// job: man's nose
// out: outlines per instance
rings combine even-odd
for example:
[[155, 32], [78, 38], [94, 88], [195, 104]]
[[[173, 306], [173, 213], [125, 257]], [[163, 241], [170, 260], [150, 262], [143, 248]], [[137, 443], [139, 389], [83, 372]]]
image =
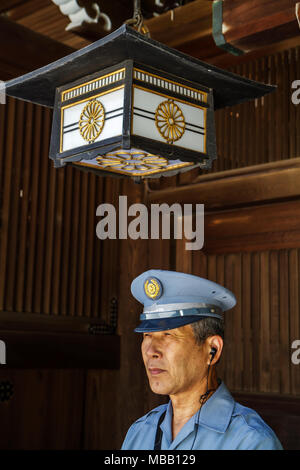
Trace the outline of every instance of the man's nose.
[[162, 355], [162, 351], [160, 346], [159, 341], [154, 338], [152, 338], [147, 345], [146, 350], [147, 351], [145, 351], [148, 357], [161, 357]]

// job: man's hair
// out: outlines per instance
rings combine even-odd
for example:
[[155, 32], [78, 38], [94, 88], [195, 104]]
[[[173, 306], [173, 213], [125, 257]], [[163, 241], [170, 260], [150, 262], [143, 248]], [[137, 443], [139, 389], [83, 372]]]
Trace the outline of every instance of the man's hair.
[[203, 317], [198, 321], [191, 324], [196, 341], [197, 344], [202, 344], [208, 337], [216, 335], [221, 336], [224, 340], [224, 323], [223, 319], [216, 318], [212, 317]]

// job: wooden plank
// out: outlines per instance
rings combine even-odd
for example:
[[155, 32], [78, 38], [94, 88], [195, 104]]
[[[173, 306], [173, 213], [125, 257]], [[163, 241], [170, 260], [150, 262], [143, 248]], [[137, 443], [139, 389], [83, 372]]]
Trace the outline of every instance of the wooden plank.
[[[298, 183], [300, 175], [300, 158], [295, 159], [289, 159], [274, 163], [267, 163], [236, 169], [226, 172], [221, 172], [200, 176], [195, 184], [177, 187], [175, 192], [173, 188], [152, 191], [147, 194], [147, 201], [153, 203], [168, 203], [169, 205], [180, 200], [181, 204], [188, 203], [199, 203], [205, 201], [205, 209], [212, 209], [239, 206], [245, 204], [265, 201], [280, 200], [287, 198], [296, 197], [300, 195], [299, 185]], [[237, 200], [237, 193], [239, 196]]]
[[208, 267], [208, 256], [201, 250], [197, 250], [193, 253], [192, 260], [192, 264], [193, 274], [197, 275], [201, 277], [206, 278], [207, 277]]
[[[119, 239], [106, 239], [102, 241], [101, 272], [100, 285], [99, 312], [101, 312], [101, 318], [108, 324], [110, 324], [111, 318], [112, 302], [116, 301], [119, 308], [118, 302], [119, 278]], [[105, 184], [103, 201], [112, 204], [116, 211], [116, 217], [119, 218], [119, 201], [121, 181], [119, 178], [105, 178]], [[93, 235], [96, 236], [94, 227]]]
[[87, 233], [86, 256], [85, 281], [84, 313], [86, 317], [90, 317], [91, 315], [92, 295], [93, 297], [92, 285], [93, 273], [94, 251], [94, 246], [97, 241], [95, 234], [95, 228], [97, 224], [96, 217], [96, 208], [97, 204], [95, 200], [96, 186], [96, 181], [98, 177], [94, 173], [89, 173], [89, 202], [87, 212]]
[[9, 10], [27, 2], [29, 0], [3, 0], [1, 1], [0, 12], [1, 14], [6, 12]]
[[241, 305], [242, 317], [243, 350], [244, 363], [242, 373], [242, 389], [250, 391], [253, 389], [253, 365], [252, 346], [253, 342], [252, 335], [252, 299], [251, 292], [252, 288], [251, 283], [251, 253], [242, 253], [241, 257], [242, 263], [242, 270], [241, 274], [242, 280], [242, 288], [241, 286], [242, 297]]
[[299, 29], [295, 13], [295, 1], [291, 0], [266, 0], [262, 2], [258, 0], [245, 1], [241, 2], [237, 0], [225, 0], [223, 3], [223, 24], [226, 24], [226, 31], [224, 34], [227, 41], [233, 45], [247, 51], [252, 50], [261, 44], [262, 42], [267, 45], [271, 43], [290, 38], [295, 36], [299, 33]]
[[260, 302], [261, 298], [261, 280], [260, 257], [260, 253], [252, 253], [251, 260], [251, 280], [252, 292], [251, 290], [252, 301], [251, 305], [252, 311], [252, 329], [253, 337], [252, 349], [253, 379], [253, 386], [254, 390], [260, 390], [260, 364], [261, 358], [260, 335], [261, 310], [261, 306]]
[[279, 336], [280, 329], [279, 316], [279, 251], [270, 251], [270, 308], [271, 312], [270, 321], [270, 336], [271, 340], [270, 357], [270, 370], [271, 374], [270, 378], [271, 384], [271, 391], [280, 393], [280, 350], [279, 343], [280, 345]]
[[[251, 102], [247, 102], [244, 106], [241, 104], [239, 111], [239, 119], [241, 128], [240, 133], [241, 149], [244, 149], [240, 153], [240, 158], [239, 156], [240, 163], [240, 167], [243, 167], [249, 164], [248, 151], [249, 153], [249, 147], [248, 143], [250, 143], [248, 136], [249, 134], [249, 128], [248, 124], [251, 120], [248, 118], [250, 110]], [[249, 63], [241, 64], [241, 75], [248, 78], [248, 73]]]
[[[235, 359], [236, 361], [235, 352], [235, 336], [236, 332], [234, 328], [234, 324], [236, 316], [236, 307], [230, 311], [230, 321], [225, 319], [225, 334], [226, 342], [224, 345], [223, 359], [225, 362], [226, 376], [226, 384], [230, 389], [234, 389], [235, 379], [235, 370], [236, 366]], [[225, 268], [224, 287], [228, 288], [229, 290], [234, 291], [234, 268], [233, 270], [234, 262], [234, 255], [228, 254], [225, 258]]]
[[[296, 112], [297, 106], [293, 104], [291, 99], [289, 107], [289, 129], [290, 131], [288, 135], [289, 141], [289, 152], [290, 158], [295, 158], [297, 154], [296, 143], [296, 137], [297, 133], [294, 133], [293, 130], [296, 129]], [[289, 73], [290, 81], [292, 82], [296, 79], [297, 69], [297, 59], [296, 54], [297, 50], [292, 48], [289, 52]]]
[[77, 261], [76, 295], [74, 298], [76, 298], [76, 307], [78, 316], [84, 316], [85, 312], [84, 305], [84, 290], [85, 268], [85, 259], [87, 239], [87, 217], [88, 195], [88, 173], [80, 173], [81, 180], [80, 199], [78, 206], [79, 206], [79, 221], [78, 225], [79, 229], [78, 240], [78, 252], [76, 257]]
[[[11, 11], [10, 12], [10, 18], [14, 21], [45, 36], [47, 36], [57, 41], [77, 49], [79, 49], [88, 45], [90, 42], [74, 34], [73, 32], [65, 30], [69, 22], [67, 16], [61, 14], [60, 10], [54, 3], [48, 2], [45, 5], [45, 0], [28, 0], [28, 8], [19, 7]], [[42, 17], [40, 17], [40, 11], [42, 11]], [[46, 21], [48, 17], [50, 21]]]
[[183, 239], [181, 240], [176, 240], [176, 271], [193, 274], [192, 273], [192, 251], [190, 250], [186, 250], [185, 245], [187, 243], [187, 239], [183, 237]]
[[51, 313], [54, 315], [58, 315], [60, 312], [60, 294], [61, 274], [62, 276], [61, 267], [62, 249], [64, 233], [63, 230], [63, 215], [64, 193], [64, 186], [66, 175], [66, 170], [63, 168], [58, 171], [56, 176], [57, 180], [56, 198], [55, 215], [54, 240], [53, 253], [53, 260], [52, 283], [51, 306]]
[[279, 319], [280, 329], [279, 333], [280, 347], [280, 393], [290, 393], [290, 375], [291, 363], [290, 359], [291, 345], [289, 334], [289, 315], [290, 317], [289, 300], [288, 255], [287, 250], [281, 250], [279, 254]]
[[35, 267], [36, 240], [37, 236], [38, 216], [37, 217], [38, 207], [38, 197], [37, 197], [39, 186], [39, 174], [41, 145], [42, 123], [42, 109], [39, 105], [34, 108], [34, 123], [35, 131], [33, 134], [33, 138], [31, 168], [31, 182], [30, 205], [29, 215], [30, 221], [27, 238], [28, 242], [28, 251], [26, 267], [26, 288], [24, 304], [24, 311], [33, 312], [34, 273]]
[[145, 21], [145, 25], [149, 28], [152, 38], [165, 44], [176, 48], [184, 43], [205, 38], [211, 35], [211, 22], [212, 8], [211, 3], [204, 0], [197, 0], [180, 7], [179, 7], [174, 10], [164, 13]]
[[[276, 122], [274, 118], [276, 111], [277, 94], [270, 94], [266, 99], [266, 107], [268, 111], [268, 116], [267, 114], [268, 122], [267, 147], [268, 149], [268, 160], [269, 162], [274, 159], [274, 157], [276, 154], [276, 146], [274, 137], [276, 134]], [[269, 83], [276, 83], [276, 75], [275, 56], [271, 54], [268, 58]]]
[[47, 211], [47, 206], [49, 186], [49, 178], [48, 171], [49, 167], [48, 150], [50, 130], [50, 117], [46, 109], [42, 108], [42, 132], [39, 136], [40, 140], [39, 145], [40, 151], [38, 157], [40, 161], [37, 178], [38, 178], [38, 189], [36, 196], [38, 200], [37, 205], [37, 210], [36, 219], [37, 223], [35, 228], [36, 234], [36, 250], [34, 263], [33, 284], [33, 312], [42, 312], [43, 292], [43, 281], [47, 248], [46, 242], [47, 232], [46, 228], [49, 215]]
[[[11, 198], [11, 191], [13, 172], [13, 161], [14, 139], [14, 128], [11, 124], [7, 129], [5, 151], [6, 158], [5, 159], [4, 178], [3, 193], [1, 231], [0, 260], [0, 311], [5, 308], [6, 282], [7, 256], [8, 256], [9, 228], [9, 222]], [[7, 105], [7, 118], [10, 123], [14, 122], [16, 110], [16, 101], [13, 99], [9, 99]]]
[[[241, 165], [241, 153], [242, 155], [241, 149], [245, 149], [242, 143], [242, 122], [240, 117], [240, 113], [242, 108], [242, 105], [237, 105], [232, 108], [234, 123], [235, 136], [234, 157], [234, 167], [238, 169]], [[242, 76], [243, 74], [243, 68], [241, 64], [237, 70], [237, 73]]]
[[0, 124], [1, 122], [0, 131], [0, 181], [1, 187], [3, 187], [3, 183], [4, 165], [5, 159], [3, 158], [4, 156], [5, 142], [5, 134], [6, 130], [5, 123], [7, 122], [6, 113], [7, 107], [4, 105], [0, 105]]
[[29, 450], [39, 449], [43, 450], [66, 449], [78, 450], [81, 446], [81, 438], [84, 410], [84, 400], [85, 370], [26, 370], [0, 369], [0, 383], [9, 382], [13, 387], [13, 394], [10, 400], [1, 404], [1, 413], [0, 444], [1, 449], [10, 450], [20, 449]]
[[270, 300], [269, 296], [270, 288], [269, 276], [270, 278], [269, 265], [269, 252], [264, 251], [260, 253], [261, 290], [260, 293], [260, 334], [260, 376], [259, 380], [260, 386], [260, 391], [264, 392], [271, 391], [270, 356], [271, 351], [270, 350]]
[[93, 368], [118, 369], [120, 365], [120, 338], [116, 335], [100, 335], [52, 333], [37, 331], [29, 331], [9, 330], [1, 329], [1, 339], [6, 343], [6, 364], [1, 364], [1, 368], [53, 368], [57, 369], [64, 368]]
[[[78, 247], [80, 242], [79, 237], [79, 233], [82, 228], [79, 223], [80, 211], [81, 184], [82, 182], [82, 173], [76, 169], [74, 170], [73, 183], [72, 203], [71, 222], [72, 228], [71, 232], [70, 241], [70, 257], [69, 261], [70, 265], [68, 281], [67, 287], [68, 293], [68, 315], [76, 316], [78, 312], [77, 307], [77, 274], [78, 268], [77, 264], [78, 254]], [[67, 230], [70, 230], [69, 226]]]
[[[223, 130], [222, 121], [222, 110], [217, 110], [215, 113], [215, 121], [216, 137], [217, 155], [217, 159], [213, 162], [212, 169], [213, 172], [223, 170], [223, 166], [221, 166], [222, 158], [221, 160], [220, 151], [222, 140], [222, 128]], [[201, 172], [199, 172], [199, 177], [201, 174]]]
[[35, 331], [39, 332], [64, 333], [68, 334], [75, 333], [89, 333], [91, 326], [97, 326], [102, 323], [98, 318], [76, 317], [57, 315], [42, 315], [33, 313], [25, 312], [1, 311], [0, 314], [1, 327], [6, 330]]
[[[11, 10], [9, 13], [10, 18], [15, 22], [20, 22], [26, 19], [31, 16], [34, 12], [38, 15], [40, 15], [41, 10], [51, 7], [55, 10], [60, 14], [59, 9], [52, 2], [46, 2], [43, 0], [27, 0], [26, 2], [19, 6]], [[48, 9], [46, 13], [49, 13]]]
[[60, 296], [60, 315], [68, 315], [68, 284], [71, 261], [70, 247], [71, 243], [71, 232], [70, 227], [72, 224], [72, 196], [74, 189], [74, 185], [73, 178], [76, 170], [71, 167], [67, 167], [64, 169], [66, 178], [65, 181], [64, 206], [63, 211], [63, 225], [62, 254]]
[[[183, 51], [204, 59], [224, 57], [228, 61], [236, 59], [230, 54], [226, 53], [215, 45], [212, 35], [211, 6], [212, 2], [204, 0], [197, 0], [152, 18], [146, 21], [153, 38], [171, 46], [179, 48]], [[46, 35], [65, 43], [69, 43], [77, 47], [83, 47], [83, 41], [72, 33], [63, 31], [69, 20], [61, 14], [55, 5], [44, 5], [42, 0], [30, 0], [23, 6], [19, 6], [10, 13], [12, 19]], [[250, 35], [255, 31], [260, 22], [270, 21], [268, 15], [265, 19], [264, 13], [258, 16], [250, 1], [243, 2], [246, 6], [247, 13], [242, 15], [244, 23], [241, 27], [235, 25], [241, 20], [239, 13], [235, 14], [236, 8], [233, 8], [233, 17], [229, 17], [228, 28], [230, 35], [237, 29], [237, 35], [244, 35], [247, 30], [248, 23], [252, 23], [251, 30], [246, 33]], [[287, 37], [298, 35], [297, 22], [294, 16], [293, 22], [283, 29], [267, 30], [268, 34], [263, 40], [258, 41], [255, 36], [251, 41], [256, 40], [255, 47], [262, 47], [269, 42], [280, 41]], [[116, 8], [107, 1], [101, 3], [102, 10], [112, 19], [113, 29], [117, 28], [126, 17], [121, 15], [126, 9], [122, 3]], [[75, 31], [81, 36], [90, 40], [96, 40], [104, 35], [100, 25], [91, 32], [91, 27]], [[279, 21], [286, 22], [285, 15], [279, 14]], [[271, 18], [274, 23], [275, 17], [273, 13], [278, 14], [273, 8]], [[287, 11], [286, 7], [279, 10]], [[228, 7], [231, 12], [231, 2]]]
[[24, 296], [26, 280], [25, 276], [26, 272], [27, 243], [29, 220], [30, 189], [31, 175], [31, 169], [32, 133], [32, 125], [34, 112], [32, 103], [26, 103], [25, 110], [25, 138], [23, 144], [22, 159], [23, 161], [21, 187], [22, 195], [20, 193], [20, 212], [19, 239], [18, 264], [23, 267], [23, 269], [19, 269], [16, 278], [15, 301], [15, 308], [17, 312], [22, 312], [24, 308]]
[[[204, 239], [209, 243], [214, 238], [227, 238], [236, 237], [240, 235], [257, 235], [261, 233], [288, 232], [300, 231], [300, 222], [298, 218], [300, 210], [300, 201], [292, 201], [275, 204], [268, 204], [260, 206], [246, 207], [239, 209], [234, 209], [230, 211], [207, 212], [205, 218], [205, 228], [208, 234]], [[286, 216], [285, 221], [279, 218]]]
[[14, 141], [13, 153], [10, 158], [13, 160], [13, 165], [11, 185], [9, 218], [8, 235], [7, 271], [6, 274], [6, 295], [5, 308], [12, 311], [15, 307], [15, 286], [16, 276], [20, 268], [18, 261], [18, 230], [12, 230], [12, 227], [18, 227], [19, 210], [20, 202], [20, 183], [22, 170], [23, 148], [24, 124], [24, 102], [16, 102], [16, 118], [14, 127], [15, 133], [19, 138]]
[[[0, 41], [1, 45], [0, 52], [0, 62], [11, 64], [18, 72], [15, 76], [28, 72], [48, 64], [75, 51], [74, 49], [59, 42], [37, 33], [2, 16], [0, 18]], [[4, 80], [12, 77], [5, 76], [5, 71], [2, 71], [0, 78]]]
[[[101, 239], [95, 238], [94, 251], [94, 256], [93, 263], [97, 267], [93, 272], [93, 277], [92, 279], [93, 283], [92, 312], [92, 317], [98, 317], [101, 312], [100, 302], [102, 294], [101, 289], [101, 278], [102, 270], [100, 269], [101, 263], [101, 259], [103, 252], [103, 244]], [[105, 192], [106, 178], [98, 177], [96, 180], [95, 205], [96, 207], [105, 200]]]
[[[294, 77], [297, 80], [300, 75], [300, 59], [299, 61], [300, 48], [297, 48], [297, 53], [296, 51], [297, 56], [296, 73]], [[300, 127], [300, 107], [296, 105], [296, 124], [295, 129], [299, 129]], [[300, 132], [296, 132], [296, 155], [300, 155]]]
[[[291, 249], [288, 254], [289, 260], [289, 315], [290, 313], [289, 329], [290, 343], [292, 344], [293, 341], [300, 338], [300, 329], [299, 312], [300, 308], [299, 297], [299, 249]], [[298, 366], [292, 363], [291, 364], [291, 393], [296, 395], [300, 389], [300, 377], [299, 364]]]
[[[261, 99], [257, 99], [256, 102], [257, 106], [256, 107], [256, 135], [255, 133], [256, 141], [256, 146], [257, 150], [255, 154], [255, 163], [258, 164], [265, 161], [265, 149], [266, 145], [265, 141], [264, 122], [265, 101], [263, 96]], [[264, 82], [264, 76], [266, 68], [264, 62], [264, 58], [256, 61], [257, 66], [256, 73], [256, 80]]]
[[243, 55], [238, 56], [228, 53], [221, 49], [216, 47], [213, 38], [211, 37], [206, 40], [201, 40], [201, 47], [199, 47], [199, 43], [197, 40], [181, 45], [178, 49], [189, 55], [221, 68], [228, 69], [239, 64], [251, 62], [253, 60], [280, 52], [300, 45], [300, 35], [298, 35], [291, 39], [282, 40], [273, 44], [266, 46], [263, 41], [258, 48]]
[[50, 163], [48, 156], [48, 151], [50, 139], [50, 134], [52, 118], [52, 111], [45, 109], [45, 125], [46, 129], [43, 135], [43, 140], [45, 145], [42, 157], [47, 163], [47, 178], [48, 182], [47, 189], [47, 208], [46, 210], [47, 216], [45, 224], [46, 228], [45, 241], [45, 253], [43, 263], [43, 286], [42, 290], [43, 294], [41, 302], [40, 311], [46, 314], [52, 313], [51, 305], [52, 295], [52, 274], [54, 258], [53, 252], [55, 217], [55, 201], [57, 189], [57, 180], [58, 174], [52, 166], [52, 162]]
[[290, 84], [291, 82], [289, 72], [289, 56], [288, 52], [282, 54], [282, 99], [281, 132], [281, 142], [282, 154], [281, 159], [291, 158], [289, 143], [290, 127], [290, 114], [289, 109], [292, 104], [290, 99], [286, 99], [290, 94]]
[[216, 259], [216, 255], [211, 255], [208, 257], [207, 270], [207, 275], [208, 279], [214, 282], [216, 282], [217, 272]]
[[224, 161], [224, 171], [229, 170], [231, 169], [230, 164], [230, 115], [228, 111], [229, 110], [224, 110], [224, 123], [223, 144], [223, 151], [222, 153]]
[[236, 390], [242, 390], [242, 372], [244, 368], [244, 362], [242, 328], [242, 310], [241, 306], [242, 302], [242, 292], [241, 288], [242, 284], [241, 275], [242, 275], [241, 268], [241, 253], [237, 254], [229, 255], [228, 261], [230, 260], [233, 278], [231, 289], [235, 295], [238, 302], [232, 311], [234, 314], [232, 324], [231, 321], [233, 347], [232, 349], [233, 355], [232, 360], [233, 366], [233, 388]]
[[[247, 163], [247, 166], [256, 166], [255, 163], [256, 139], [250, 137], [255, 135], [256, 127], [256, 110], [257, 100], [252, 100], [249, 104], [249, 109], [248, 107], [249, 112], [247, 120], [249, 123], [247, 140], [249, 148]], [[251, 61], [249, 64], [248, 74], [248, 78], [254, 80], [255, 78], [254, 70], [255, 66], [255, 61]]]
[[120, 399], [120, 387], [118, 371], [112, 370], [89, 370], [87, 374], [85, 400], [84, 427], [83, 440], [83, 448], [89, 450], [111, 450], [120, 449], [124, 436], [118, 432], [119, 418], [119, 414], [111, 411], [116, 409], [116, 404], [118, 404], [118, 410], [122, 409], [122, 403]]
[[281, 203], [262, 206], [257, 206], [236, 210], [212, 213], [206, 213], [205, 218], [205, 236], [204, 249], [206, 253], [221, 253], [245, 251], [251, 251], [271, 249], [290, 248], [298, 247], [300, 242], [300, 233], [298, 213], [300, 209], [300, 202]]
[[[219, 254], [216, 258], [216, 282], [223, 286], [224, 286], [225, 282], [224, 278], [225, 274], [225, 257], [223, 254]], [[217, 374], [226, 384], [226, 361], [224, 360], [224, 356], [222, 352], [220, 363], [217, 364]], [[225, 336], [224, 340], [226, 345], [227, 342], [227, 339]], [[226, 329], [226, 317], [225, 320], [225, 325], [224, 329]], [[225, 347], [225, 355], [226, 353], [226, 346]], [[227, 323], [231, 322], [229, 320]]]
[[273, 250], [294, 248], [300, 247], [300, 231], [295, 231], [291, 232], [276, 232], [274, 233], [270, 232], [260, 233], [255, 236], [251, 235], [242, 235], [238, 237], [216, 239], [207, 243], [204, 249], [207, 254], [229, 253], [238, 252], [246, 252], [259, 251], [268, 249]]

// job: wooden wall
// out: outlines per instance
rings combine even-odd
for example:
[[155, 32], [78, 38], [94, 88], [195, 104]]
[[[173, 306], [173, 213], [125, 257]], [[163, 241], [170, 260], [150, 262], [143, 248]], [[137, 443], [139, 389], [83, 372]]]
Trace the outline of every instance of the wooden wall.
[[[132, 279], [148, 268], [176, 269], [200, 275], [224, 284], [238, 296], [238, 306], [226, 315], [226, 347], [218, 372], [231, 390], [282, 394], [296, 398], [300, 396], [300, 367], [291, 363], [291, 341], [300, 338], [299, 305], [299, 246], [277, 249], [255, 249], [216, 253], [201, 251], [187, 253], [179, 242], [164, 240], [98, 240], [96, 236], [96, 207], [103, 202], [118, 204], [118, 195], [128, 195], [128, 204], [148, 201], [150, 191], [169, 188], [189, 184], [200, 176], [197, 170], [184, 175], [152, 181], [146, 186], [121, 179], [102, 178], [70, 168], [54, 170], [48, 158], [51, 113], [46, 109], [9, 99], [6, 106], [0, 106], [0, 184], [1, 188], [0, 273], [0, 323], [7, 325], [7, 315], [36, 315], [37, 323], [42, 318], [70, 319], [70, 330], [80, 318], [108, 321], [111, 298], [118, 299], [118, 333], [121, 339], [120, 366], [118, 370], [79, 368], [45, 370], [0, 369], [0, 381], [10, 381], [14, 386], [14, 393], [9, 401], [0, 402], [0, 436], [1, 448], [111, 449], [119, 448], [131, 422], [165, 399], [149, 392], [140, 354], [140, 336], [133, 333], [141, 308], [129, 293]], [[291, 103], [291, 82], [299, 77], [299, 48], [237, 66], [234, 70], [249, 77], [279, 84], [278, 92], [263, 99], [218, 112], [216, 120], [219, 157], [212, 172], [300, 157], [299, 123], [300, 109]]]

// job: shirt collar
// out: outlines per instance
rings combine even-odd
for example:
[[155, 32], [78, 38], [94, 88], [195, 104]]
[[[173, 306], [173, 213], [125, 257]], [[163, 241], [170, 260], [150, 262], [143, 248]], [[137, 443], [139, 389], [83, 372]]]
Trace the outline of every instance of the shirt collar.
[[235, 405], [235, 401], [227, 388], [222, 381], [217, 389], [209, 399], [204, 403], [198, 416], [198, 424], [199, 424], [215, 431], [223, 433], [225, 432], [230, 422], [231, 418]]
[[[198, 412], [184, 425], [185, 433], [191, 432], [194, 428], [195, 424], [200, 425], [220, 433], [225, 433], [230, 422], [235, 405], [235, 401], [224, 383], [222, 382], [213, 394], [202, 406], [200, 413]], [[166, 415], [161, 425], [161, 428], [169, 444], [172, 442], [172, 420], [173, 412], [171, 399], [166, 408]]]

